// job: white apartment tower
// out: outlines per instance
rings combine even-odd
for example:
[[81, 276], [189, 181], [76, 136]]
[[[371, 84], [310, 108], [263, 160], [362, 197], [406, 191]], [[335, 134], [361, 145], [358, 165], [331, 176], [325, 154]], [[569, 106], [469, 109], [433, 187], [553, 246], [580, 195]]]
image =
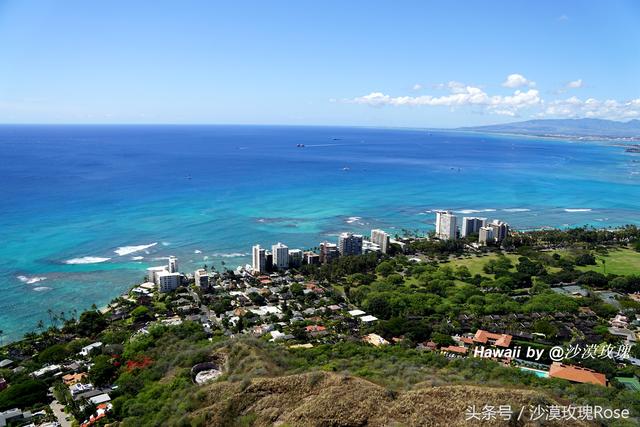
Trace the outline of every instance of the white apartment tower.
[[194, 272], [194, 281], [196, 286], [198, 286], [202, 289], [208, 289], [210, 284], [210, 277], [208, 273], [205, 269], [199, 269]]
[[486, 226], [487, 220], [486, 218], [472, 217], [463, 217], [461, 227], [461, 237], [465, 237], [471, 234], [479, 233], [480, 228]]
[[170, 273], [174, 273], [178, 272], [178, 262], [176, 257], [174, 256], [170, 256], [169, 259], [168, 266], [168, 270]]
[[495, 241], [494, 230], [492, 227], [488, 226], [484, 226], [480, 228], [479, 233], [479, 243], [483, 245], [487, 245], [487, 243]]
[[288, 268], [289, 262], [289, 250], [287, 246], [279, 242], [277, 244], [272, 246], [273, 262], [273, 266], [278, 269], [284, 269]]
[[169, 292], [176, 289], [180, 286], [181, 278], [180, 273], [176, 272], [162, 272], [157, 275], [158, 281], [158, 288], [160, 292]]
[[508, 236], [509, 230], [509, 225], [499, 220], [493, 220], [489, 226], [493, 228], [494, 233], [494, 237], [497, 242], [501, 242]]
[[457, 225], [457, 219], [455, 215], [448, 211], [436, 211], [436, 236], [440, 239], [447, 240], [456, 239]]
[[371, 242], [379, 246], [382, 253], [387, 253], [390, 245], [390, 235], [384, 231], [380, 229], [372, 229], [371, 232]]
[[264, 273], [266, 270], [266, 253], [265, 249], [260, 247], [260, 245], [254, 245], [252, 248], [252, 269], [254, 273]]

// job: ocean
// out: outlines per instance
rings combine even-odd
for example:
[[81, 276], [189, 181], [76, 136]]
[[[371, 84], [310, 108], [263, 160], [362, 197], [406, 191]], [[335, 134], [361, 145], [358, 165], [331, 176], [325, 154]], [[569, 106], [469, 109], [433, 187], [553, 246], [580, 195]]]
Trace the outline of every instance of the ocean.
[[478, 215], [505, 220], [518, 229], [591, 225], [603, 227], [640, 223], [640, 156], [605, 142], [590, 142], [438, 131], [332, 127], [239, 126], [0, 126], [0, 182], [3, 188], [0, 209], [0, 329], [4, 331], [4, 341], [15, 340], [36, 327], [38, 320], [49, 323], [48, 309], [58, 314], [104, 305], [144, 277], [146, 267], [163, 264], [170, 254], [179, 257], [180, 271], [191, 271], [205, 264], [232, 267], [250, 262], [250, 249], [255, 242], [267, 247], [280, 241], [294, 248], [314, 248], [322, 240], [335, 240], [340, 231], [368, 232], [373, 228], [382, 228], [396, 235], [404, 229], [426, 231], [433, 229], [434, 209], [450, 209], [461, 215]]

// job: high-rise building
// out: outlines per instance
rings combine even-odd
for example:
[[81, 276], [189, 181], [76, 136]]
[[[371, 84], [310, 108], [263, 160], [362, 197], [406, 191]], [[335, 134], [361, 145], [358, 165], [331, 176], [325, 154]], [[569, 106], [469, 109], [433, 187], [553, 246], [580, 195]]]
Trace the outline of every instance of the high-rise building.
[[266, 270], [266, 254], [265, 249], [261, 248], [260, 245], [254, 245], [252, 248], [252, 271], [257, 274], [264, 273]]
[[310, 251], [304, 253], [304, 260], [306, 264], [312, 265], [319, 264], [320, 262], [320, 255]]
[[493, 227], [489, 226], [485, 226], [480, 228], [479, 233], [479, 243], [485, 245], [488, 243], [494, 242], [495, 240], [494, 235], [494, 231]]
[[170, 273], [174, 273], [178, 272], [178, 261], [176, 257], [175, 256], [171, 256], [169, 257], [168, 266], [168, 270]]
[[494, 238], [497, 242], [501, 242], [508, 236], [509, 230], [509, 225], [499, 220], [494, 220], [488, 225], [493, 228], [494, 234]]
[[299, 249], [293, 249], [289, 250], [289, 267], [292, 268], [296, 268], [301, 266], [302, 265], [303, 257], [303, 251]]
[[156, 285], [160, 283], [159, 282], [158, 275], [161, 273], [168, 272], [167, 268], [169, 267], [165, 266], [156, 266], [154, 267], [150, 267], [146, 269], [147, 273], [147, 279], [152, 282], [154, 282]]
[[480, 228], [486, 226], [487, 220], [486, 218], [472, 217], [463, 217], [461, 227], [461, 237], [465, 237], [471, 234], [479, 233]]
[[363, 236], [346, 232], [339, 235], [338, 250], [342, 256], [354, 255], [358, 255], [362, 254], [362, 250]]
[[200, 287], [202, 289], [208, 289], [210, 284], [210, 277], [208, 273], [205, 269], [199, 269], [195, 271], [194, 275], [194, 279], [195, 285]]
[[457, 219], [455, 215], [448, 211], [436, 211], [436, 235], [439, 239], [448, 240], [456, 239], [457, 235]]
[[277, 269], [284, 269], [288, 268], [289, 262], [289, 250], [287, 246], [279, 242], [277, 244], [272, 246], [273, 262], [273, 267]]
[[320, 249], [320, 262], [323, 264], [328, 263], [339, 257], [340, 253], [336, 244], [327, 242], [326, 241], [319, 244]]
[[162, 272], [157, 275], [158, 281], [158, 288], [160, 292], [169, 292], [176, 289], [180, 286], [181, 278], [180, 273], [176, 272]]
[[273, 255], [270, 251], [266, 251], [265, 254], [265, 259], [266, 271], [272, 271], [274, 263], [273, 262]]
[[381, 252], [386, 254], [388, 252], [390, 245], [390, 235], [384, 231], [380, 229], [372, 229], [371, 232], [371, 242], [379, 246]]
[[362, 250], [363, 254], [365, 254], [373, 252], [381, 252], [381, 250], [380, 246], [370, 241], [364, 240], [363, 243]]

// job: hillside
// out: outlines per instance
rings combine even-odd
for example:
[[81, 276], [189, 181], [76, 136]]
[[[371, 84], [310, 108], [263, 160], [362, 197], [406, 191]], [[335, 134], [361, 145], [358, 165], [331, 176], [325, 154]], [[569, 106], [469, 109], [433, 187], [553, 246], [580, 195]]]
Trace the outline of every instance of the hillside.
[[[516, 413], [522, 406], [554, 404], [543, 394], [535, 391], [462, 385], [444, 386], [416, 385], [412, 390], [397, 392], [357, 377], [332, 373], [315, 372], [274, 378], [257, 378], [247, 384], [225, 382], [215, 383], [205, 387], [205, 407], [195, 412], [194, 417], [208, 426], [229, 426], [245, 424], [255, 426], [390, 426], [394, 425], [411, 426], [456, 426], [469, 425], [465, 420], [465, 410], [471, 405], [476, 405], [479, 411], [485, 404], [510, 405]], [[508, 425], [504, 420], [496, 420], [476, 425]], [[534, 425], [526, 422], [518, 425]]]
[[624, 138], [640, 139], [640, 120], [632, 120], [624, 122], [600, 119], [585, 119], [551, 119], [533, 120], [511, 123], [494, 125], [458, 128], [458, 130], [497, 133], [513, 133], [540, 136], [565, 136], [589, 138], [609, 138], [613, 139]]

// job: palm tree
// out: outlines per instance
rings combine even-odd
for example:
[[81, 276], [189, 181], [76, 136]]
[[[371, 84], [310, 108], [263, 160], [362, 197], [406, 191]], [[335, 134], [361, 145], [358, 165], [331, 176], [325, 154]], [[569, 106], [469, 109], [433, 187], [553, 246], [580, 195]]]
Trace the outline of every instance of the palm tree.
[[0, 345], [1, 347], [3, 343], [3, 339], [4, 331], [0, 329]]
[[37, 329], [39, 329], [41, 333], [43, 333], [44, 327], [44, 323], [42, 319], [40, 319], [37, 324]]
[[53, 311], [51, 308], [47, 310], [48, 315], [50, 320], [50, 326], [54, 327], [54, 316]]

